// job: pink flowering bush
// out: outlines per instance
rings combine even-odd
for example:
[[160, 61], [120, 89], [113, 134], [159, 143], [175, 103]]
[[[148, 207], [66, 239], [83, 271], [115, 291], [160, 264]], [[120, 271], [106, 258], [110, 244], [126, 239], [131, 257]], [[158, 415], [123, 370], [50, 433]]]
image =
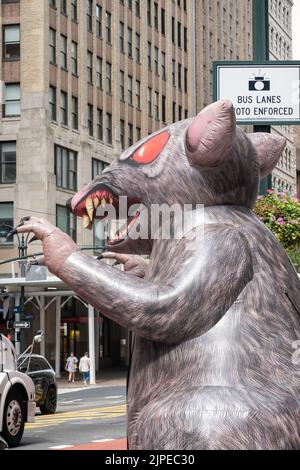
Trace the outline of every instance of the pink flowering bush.
[[267, 196], [259, 196], [254, 211], [259, 218], [274, 234], [287, 251], [299, 272], [300, 272], [300, 201], [292, 197], [285, 193], [278, 193], [272, 190], [269, 190]]

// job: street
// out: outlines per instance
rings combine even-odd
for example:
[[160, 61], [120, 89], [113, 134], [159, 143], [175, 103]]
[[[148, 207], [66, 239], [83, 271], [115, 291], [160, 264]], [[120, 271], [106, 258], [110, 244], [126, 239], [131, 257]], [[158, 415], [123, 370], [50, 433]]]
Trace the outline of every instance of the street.
[[113, 440], [122, 438], [123, 442], [115, 441], [124, 445], [126, 434], [126, 390], [125, 386], [119, 386], [82, 388], [80, 383], [78, 389], [59, 390], [57, 413], [53, 415], [41, 415], [38, 408], [35, 423], [27, 423], [22, 441], [19, 447], [12, 450], [47, 450], [72, 449], [82, 445], [88, 449], [100, 446]]

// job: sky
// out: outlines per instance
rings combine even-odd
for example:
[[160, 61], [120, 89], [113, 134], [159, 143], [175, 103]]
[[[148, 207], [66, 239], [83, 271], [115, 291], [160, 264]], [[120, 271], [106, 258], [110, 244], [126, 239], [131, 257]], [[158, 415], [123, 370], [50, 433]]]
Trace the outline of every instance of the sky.
[[300, 60], [300, 0], [294, 0], [293, 15], [293, 59], [296, 60]]

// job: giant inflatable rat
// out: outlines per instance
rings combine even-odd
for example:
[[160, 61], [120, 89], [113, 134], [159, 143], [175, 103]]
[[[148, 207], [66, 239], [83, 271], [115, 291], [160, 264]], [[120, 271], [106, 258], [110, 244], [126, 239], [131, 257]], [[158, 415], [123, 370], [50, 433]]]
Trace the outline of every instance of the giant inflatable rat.
[[[107, 316], [135, 333], [128, 397], [128, 436], [130, 449], [300, 449], [299, 376], [300, 365], [293, 360], [295, 341], [300, 339], [300, 306], [299, 280], [285, 252], [271, 233], [251, 211], [256, 199], [259, 178], [269, 174], [277, 164], [285, 145], [283, 138], [267, 134], [248, 135], [236, 126], [234, 110], [230, 102], [222, 101], [210, 105], [195, 118], [177, 123], [144, 139], [126, 151], [99, 176], [72, 199], [72, 211], [88, 223], [94, 219], [98, 205], [110, 202], [117, 207], [119, 196], [128, 196], [130, 202], [142, 202], [147, 209], [154, 203], [205, 205], [204, 213], [192, 210], [193, 217], [189, 228], [180, 239], [130, 240], [130, 231], [137, 222], [136, 216], [131, 220], [129, 233], [123, 240], [120, 234], [109, 244], [107, 258], [114, 257], [125, 265], [125, 272], [83, 254], [72, 240], [48, 222], [31, 217], [17, 232], [33, 231], [43, 243], [45, 262], [51, 272], [58, 276], [80, 296]], [[151, 253], [149, 266], [139, 257], [122, 254], [127, 253]], [[196, 235], [199, 227], [203, 227], [203, 238]]]

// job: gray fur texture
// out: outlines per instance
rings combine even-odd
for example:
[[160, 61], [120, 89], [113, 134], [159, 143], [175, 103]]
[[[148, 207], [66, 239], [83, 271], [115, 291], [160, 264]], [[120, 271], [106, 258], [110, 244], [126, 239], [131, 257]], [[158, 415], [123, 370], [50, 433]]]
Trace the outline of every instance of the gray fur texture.
[[[300, 285], [298, 277], [285, 252], [272, 234], [251, 211], [256, 198], [260, 169], [265, 173], [271, 171], [281, 155], [282, 143], [266, 136], [252, 138], [236, 127], [233, 121], [231, 104], [222, 102], [215, 104], [198, 117], [197, 125], [191, 126], [194, 120], [186, 120], [169, 127], [170, 140], [155, 161], [147, 165], [136, 165], [131, 160], [131, 156], [149, 137], [128, 150], [98, 177], [74, 197], [72, 206], [75, 213], [81, 202], [100, 187], [108, 188], [116, 195], [137, 198], [148, 208], [154, 203], [205, 204], [204, 216], [194, 212], [194, 226], [179, 240], [149, 240], [137, 243], [129, 238], [108, 249], [116, 252], [115, 257], [125, 264], [125, 272], [93, 259], [80, 252], [67, 236], [48, 227], [43, 232], [44, 221], [29, 222], [19, 232], [33, 230], [43, 242], [46, 262], [50, 270], [56, 274], [84, 299], [108, 317], [135, 332], [135, 338], [128, 394], [128, 435], [130, 449], [170, 450], [225, 449], [300, 449], [299, 389], [299, 366], [293, 359], [295, 341], [300, 339]], [[127, 255], [122, 258], [117, 253], [151, 253], [149, 267]], [[53, 255], [58, 245], [65, 247], [59, 260]], [[199, 225], [203, 226], [204, 236], [200, 241], [196, 234]]]

